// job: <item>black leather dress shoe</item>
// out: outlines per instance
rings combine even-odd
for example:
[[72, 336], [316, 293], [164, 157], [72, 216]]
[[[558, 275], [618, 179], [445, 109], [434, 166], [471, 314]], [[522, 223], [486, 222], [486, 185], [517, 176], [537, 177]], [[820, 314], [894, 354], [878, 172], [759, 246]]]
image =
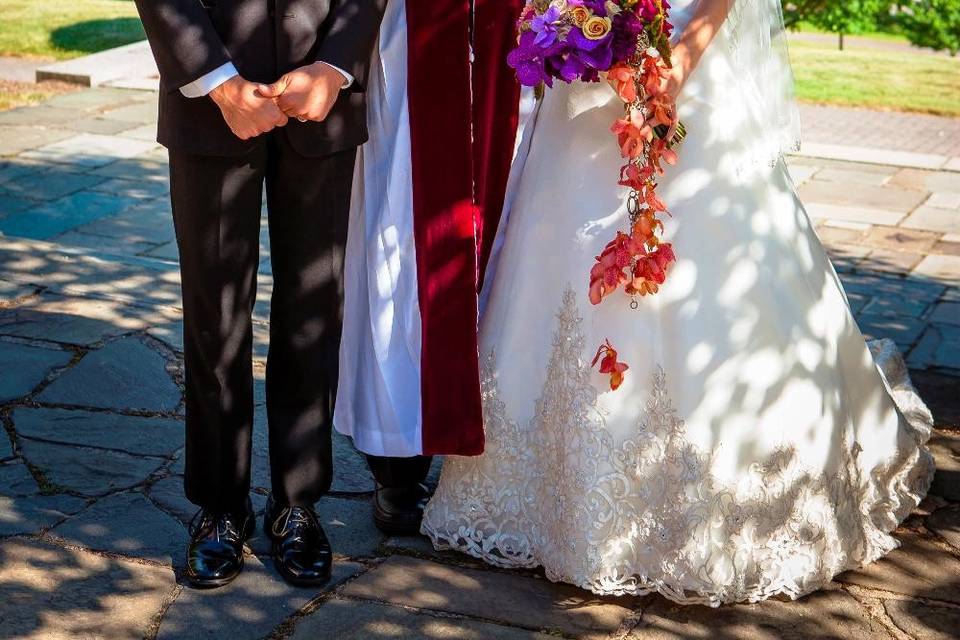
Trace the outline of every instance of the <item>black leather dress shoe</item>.
[[246, 509], [238, 513], [219, 513], [206, 509], [199, 510], [192, 519], [189, 528], [191, 540], [187, 553], [186, 579], [191, 585], [201, 588], [211, 588], [223, 586], [235, 579], [243, 569], [243, 546], [254, 530], [255, 520], [251, 503], [248, 498]]
[[377, 527], [385, 533], [393, 535], [415, 535], [419, 533], [424, 509], [430, 497], [430, 493], [426, 486], [419, 484], [402, 487], [385, 487], [378, 484], [373, 498], [374, 514], [374, 520]]
[[274, 563], [278, 571], [287, 582], [296, 586], [317, 586], [325, 584], [330, 578], [332, 562], [332, 549], [324, 531], [312, 509], [299, 507], [286, 507], [276, 504], [272, 497], [268, 502], [265, 518], [265, 529], [272, 542], [272, 552]]

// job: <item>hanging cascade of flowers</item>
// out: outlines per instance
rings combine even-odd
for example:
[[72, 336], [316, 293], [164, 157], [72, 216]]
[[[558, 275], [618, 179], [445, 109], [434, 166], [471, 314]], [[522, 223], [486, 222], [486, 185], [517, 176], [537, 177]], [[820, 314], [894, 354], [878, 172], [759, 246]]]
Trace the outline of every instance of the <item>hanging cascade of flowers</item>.
[[[669, 21], [669, 3], [665, 0], [530, 0], [520, 14], [518, 45], [507, 58], [522, 85], [535, 87], [539, 96], [557, 80], [567, 83], [609, 81], [624, 103], [624, 115], [611, 126], [625, 162], [620, 172], [618, 184], [630, 189], [627, 201], [630, 224], [608, 243], [590, 271], [589, 300], [595, 306], [622, 287], [637, 308], [636, 297], [656, 294], [667, 278], [668, 268], [676, 259], [672, 245], [661, 240], [663, 229], [662, 216], [669, 214], [666, 204], [657, 196], [658, 177], [663, 174], [663, 163], [676, 164], [677, 155], [673, 148], [687, 135], [678, 118], [675, 100], [662, 89], [670, 70], [672, 26]], [[610, 377], [611, 390], [621, 386], [628, 365], [618, 361], [617, 352], [608, 340], [599, 348], [593, 364]]]

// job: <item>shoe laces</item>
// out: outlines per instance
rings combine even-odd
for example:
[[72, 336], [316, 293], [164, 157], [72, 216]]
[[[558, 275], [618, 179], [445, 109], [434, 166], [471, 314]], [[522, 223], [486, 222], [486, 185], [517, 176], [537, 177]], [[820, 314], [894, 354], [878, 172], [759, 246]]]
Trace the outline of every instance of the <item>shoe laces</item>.
[[233, 540], [239, 538], [239, 532], [236, 527], [230, 514], [226, 513], [218, 513], [204, 509], [201, 509], [194, 515], [189, 524], [189, 533], [192, 538], [203, 536], [213, 535], [217, 541], [224, 539]]
[[286, 535], [289, 531], [298, 536], [303, 536], [306, 532], [317, 528], [315, 517], [311, 511], [307, 509], [299, 507], [287, 507], [275, 518], [272, 527], [273, 534], [278, 537]]

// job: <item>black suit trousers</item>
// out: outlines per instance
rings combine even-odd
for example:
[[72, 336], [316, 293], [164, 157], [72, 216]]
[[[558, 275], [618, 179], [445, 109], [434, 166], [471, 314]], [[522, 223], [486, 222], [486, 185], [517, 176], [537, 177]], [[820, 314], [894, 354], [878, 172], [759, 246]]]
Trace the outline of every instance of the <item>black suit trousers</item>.
[[192, 502], [208, 509], [231, 510], [244, 505], [250, 488], [250, 459], [254, 409], [252, 365], [252, 311], [256, 298], [260, 227], [264, 185], [266, 189], [273, 281], [267, 373], [267, 401], [272, 491], [281, 505], [310, 506], [329, 489], [332, 478], [331, 425], [337, 382], [343, 303], [343, 266], [356, 148], [313, 159], [299, 154], [290, 143], [284, 130], [267, 134], [248, 154], [238, 157], [199, 156], [176, 151], [170, 153], [172, 207], [181, 261], [186, 378], [186, 495]]

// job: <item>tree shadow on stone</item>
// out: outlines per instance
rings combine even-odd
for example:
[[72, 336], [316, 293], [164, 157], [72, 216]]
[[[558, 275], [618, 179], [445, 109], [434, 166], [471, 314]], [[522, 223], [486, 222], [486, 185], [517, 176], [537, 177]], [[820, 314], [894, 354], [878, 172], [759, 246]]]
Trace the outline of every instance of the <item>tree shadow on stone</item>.
[[58, 28], [51, 31], [50, 40], [53, 45], [62, 50], [92, 53], [142, 40], [146, 37], [139, 19], [134, 17], [117, 17], [119, 18], [89, 20]]

